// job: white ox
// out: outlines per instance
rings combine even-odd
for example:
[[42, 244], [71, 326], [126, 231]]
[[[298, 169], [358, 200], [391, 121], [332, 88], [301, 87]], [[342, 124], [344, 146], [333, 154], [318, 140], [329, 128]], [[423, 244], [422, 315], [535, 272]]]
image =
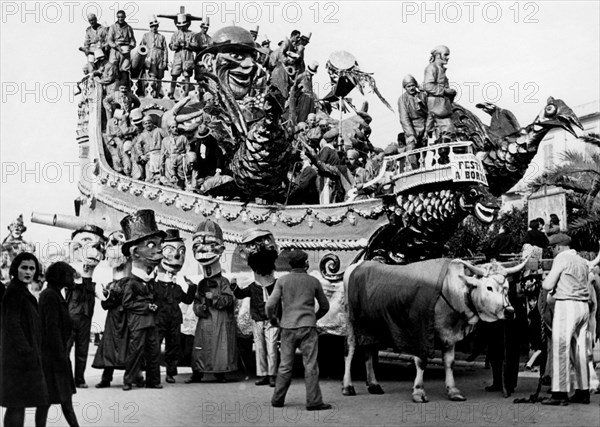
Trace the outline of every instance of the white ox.
[[[406, 266], [391, 266], [369, 261], [354, 264], [344, 273], [344, 286], [348, 319], [347, 344], [342, 393], [348, 396], [356, 395], [350, 373], [350, 367], [357, 345], [358, 332], [384, 337], [398, 348], [404, 348], [398, 341], [398, 336], [413, 338], [414, 331], [400, 331], [404, 322], [410, 323], [414, 318], [410, 319], [407, 310], [415, 310], [411, 303], [411, 297], [431, 299], [429, 313], [415, 313], [425, 316], [426, 324], [429, 317], [433, 314], [433, 329], [436, 341], [442, 344], [447, 393], [450, 400], [457, 401], [466, 400], [454, 383], [453, 368], [455, 353], [455, 344], [469, 334], [479, 319], [490, 322], [512, 316], [514, 311], [507, 299], [508, 285], [506, 277], [521, 270], [527, 262], [508, 268], [497, 263], [475, 266], [460, 260], [432, 260], [410, 264]], [[428, 357], [411, 352], [415, 356], [416, 374], [412, 397], [414, 402], [429, 402], [422, 383]], [[372, 394], [383, 394], [383, 390], [376, 380], [373, 367], [373, 354], [375, 346], [365, 346], [368, 391]], [[412, 280], [421, 282], [399, 302], [396, 295], [407, 292], [399, 287], [406, 287]], [[437, 286], [436, 290], [429, 294], [418, 296], [419, 292], [430, 286]], [[431, 281], [438, 285], [427, 283], [427, 277], [436, 275]], [[382, 340], [374, 339], [375, 344], [383, 344]], [[363, 293], [356, 293], [360, 287]], [[356, 313], [357, 305], [361, 311]]]

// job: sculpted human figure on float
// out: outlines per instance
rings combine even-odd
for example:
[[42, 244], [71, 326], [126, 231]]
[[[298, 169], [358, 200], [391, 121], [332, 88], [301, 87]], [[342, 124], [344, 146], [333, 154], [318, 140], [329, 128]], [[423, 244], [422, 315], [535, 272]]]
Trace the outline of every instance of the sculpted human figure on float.
[[28, 252], [35, 253], [35, 246], [23, 239], [23, 233], [27, 232], [27, 227], [24, 225], [22, 213], [19, 217], [8, 226], [9, 233], [2, 242], [1, 253], [2, 251], [1, 266], [2, 273], [1, 278], [4, 282], [10, 279], [8, 276], [8, 271], [11, 263], [17, 255], [23, 252]]

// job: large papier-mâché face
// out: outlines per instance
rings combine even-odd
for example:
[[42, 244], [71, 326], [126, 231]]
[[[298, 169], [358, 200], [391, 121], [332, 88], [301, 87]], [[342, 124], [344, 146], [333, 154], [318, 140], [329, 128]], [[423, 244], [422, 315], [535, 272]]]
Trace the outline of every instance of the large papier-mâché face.
[[225, 248], [223, 240], [214, 234], [207, 232], [195, 233], [193, 240], [193, 249], [194, 257], [201, 265], [206, 266], [210, 265], [218, 261], [224, 251]]
[[80, 263], [88, 267], [95, 267], [104, 259], [106, 251], [105, 240], [98, 235], [90, 232], [84, 231], [85, 232], [80, 232], [75, 235], [72, 242], [73, 260], [76, 263]]
[[163, 242], [162, 247], [162, 252], [163, 258], [161, 261], [161, 267], [166, 271], [174, 274], [178, 272], [182, 269], [185, 260], [186, 250], [185, 243], [181, 240], [174, 241], [169, 241]]

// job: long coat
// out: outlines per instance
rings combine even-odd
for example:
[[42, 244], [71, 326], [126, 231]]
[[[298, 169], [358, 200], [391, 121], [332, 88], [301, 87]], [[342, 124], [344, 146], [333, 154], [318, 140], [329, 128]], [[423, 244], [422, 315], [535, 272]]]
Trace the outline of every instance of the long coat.
[[39, 302], [39, 313], [41, 318], [42, 334], [42, 354], [43, 368], [48, 390], [49, 403], [54, 404], [71, 401], [72, 395], [76, 392], [67, 343], [71, 333], [72, 326], [67, 303], [57, 288], [50, 287], [41, 292]]
[[127, 323], [127, 317], [126, 312], [122, 309], [123, 285], [127, 278], [123, 278], [109, 284], [110, 292], [107, 298], [101, 302], [102, 308], [108, 311], [105, 323], [104, 332], [93, 361], [92, 367], [98, 369], [106, 368], [125, 369], [125, 365], [128, 339], [129, 335]]
[[1, 311], [3, 327], [0, 342], [0, 406], [17, 408], [42, 406], [48, 404], [48, 396], [46, 383], [42, 367], [41, 344], [41, 323], [36, 299], [23, 283], [13, 279], [8, 286], [3, 297]]
[[[228, 279], [220, 275], [200, 280], [194, 302], [194, 312], [199, 318], [195, 334], [192, 367], [195, 371], [206, 373], [223, 373], [237, 370], [237, 361], [238, 357], [236, 341], [236, 323], [234, 315], [234, 298]], [[207, 292], [211, 292], [214, 296], [212, 303], [208, 302], [205, 296]]]

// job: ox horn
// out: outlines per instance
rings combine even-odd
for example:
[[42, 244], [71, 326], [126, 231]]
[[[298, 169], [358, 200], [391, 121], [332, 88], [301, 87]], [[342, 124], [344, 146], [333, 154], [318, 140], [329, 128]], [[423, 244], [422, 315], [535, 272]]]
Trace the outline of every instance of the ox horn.
[[473, 273], [477, 275], [483, 276], [487, 276], [487, 271], [481, 268], [475, 266], [466, 261], [462, 260], [458, 260]]
[[599, 250], [598, 254], [594, 260], [588, 262], [589, 269], [591, 269], [593, 268], [600, 263], [600, 250]]
[[522, 270], [525, 266], [529, 260], [529, 257], [527, 257], [523, 262], [515, 266], [511, 267], [504, 267], [506, 270], [506, 275], [514, 274]]

